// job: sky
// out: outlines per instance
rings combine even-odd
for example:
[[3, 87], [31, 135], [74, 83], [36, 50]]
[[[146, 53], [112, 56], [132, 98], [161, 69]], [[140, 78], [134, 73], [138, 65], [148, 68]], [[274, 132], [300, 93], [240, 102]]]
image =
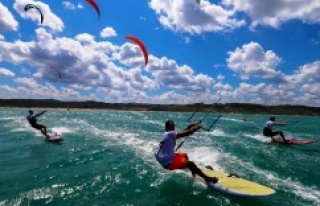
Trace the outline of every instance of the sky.
[[[100, 16], [93, 7], [84, 0], [0, 0], [0, 99], [56, 99], [62, 101], [94, 101], [114, 103], [188, 104], [202, 102], [209, 104], [217, 102], [224, 103], [253, 103], [267, 105], [300, 105], [320, 107], [320, 0], [201, 0], [198, 5], [195, 0], [95, 0], [100, 10]], [[148, 62], [145, 66], [144, 56], [139, 46], [134, 42], [125, 38], [129, 35], [138, 38], [148, 50]], [[43, 23], [39, 11], [34, 8], [24, 11], [26, 4], [34, 4], [43, 14]]]

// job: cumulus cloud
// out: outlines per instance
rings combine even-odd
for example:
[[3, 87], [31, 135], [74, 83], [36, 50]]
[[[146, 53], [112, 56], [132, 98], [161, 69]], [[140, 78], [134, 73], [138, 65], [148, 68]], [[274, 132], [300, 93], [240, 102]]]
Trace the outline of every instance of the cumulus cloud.
[[252, 21], [251, 27], [255, 27], [258, 25], [266, 25], [271, 26], [277, 28], [282, 24], [287, 21], [295, 19], [300, 20], [307, 23], [320, 23], [320, 0], [311, 0], [307, 1], [297, 0], [289, 0], [291, 1], [283, 0], [270, 0], [266, 1], [248, 0], [223, 0], [223, 4], [233, 7], [237, 11], [244, 12], [249, 15]]
[[184, 95], [182, 95], [174, 91], [169, 91], [155, 97], [154, 97], [152, 101], [155, 102], [160, 102], [164, 104], [186, 104], [190, 102], [190, 99]]
[[239, 74], [242, 79], [247, 79], [250, 77], [266, 78], [272, 81], [277, 82], [284, 82], [284, 76], [281, 72], [276, 70], [276, 68], [279, 64], [281, 62], [281, 58], [277, 56], [274, 52], [270, 50], [264, 51], [261, 45], [256, 42], [251, 42], [244, 45], [240, 48], [236, 48], [234, 51], [228, 52], [229, 56], [227, 59], [227, 62], [230, 69]]
[[[146, 91], [159, 89], [161, 85], [169, 88], [187, 92], [209, 92], [214, 82], [212, 78], [203, 74], [196, 74], [192, 68], [186, 65], [178, 65], [176, 62], [165, 57], [159, 58], [150, 55], [150, 65], [144, 67], [143, 55], [137, 45], [127, 42], [120, 46], [118, 46], [106, 41], [96, 41], [94, 37], [90, 34], [84, 33], [76, 35], [73, 39], [65, 37], [61, 38], [55, 37], [42, 28], [36, 29], [36, 36], [35, 40], [27, 42], [20, 41], [10, 42], [0, 41], [0, 49], [8, 51], [0, 54], [0, 61], [4, 61], [12, 63], [16, 65], [24, 64], [36, 68], [36, 72], [32, 75], [34, 79], [20, 79], [15, 81], [26, 88], [35, 88], [36, 80], [41, 79], [45, 79], [49, 82], [58, 82], [71, 85], [70, 88], [84, 90], [84, 89], [96, 87], [111, 91], [115, 94], [125, 94], [129, 95], [127, 100], [133, 101], [133, 95], [138, 95], [139, 102], [147, 98]], [[56, 72], [49, 67], [55, 66], [60, 71], [62, 78], [60, 79]], [[130, 60], [130, 55], [122, 55], [132, 51], [135, 60]]]
[[95, 95], [82, 95], [77, 91], [73, 89], [66, 87], [61, 87], [61, 89], [58, 89], [53, 85], [47, 82], [43, 85], [38, 83], [35, 79], [31, 78], [17, 78], [15, 81], [17, 86], [13, 87], [8, 85], [0, 85], [0, 98], [14, 98], [31, 99], [35, 98], [40, 99], [49, 99], [53, 98], [54, 99], [66, 101], [71, 100], [77, 100], [82, 101], [90, 99], [96, 99]]
[[13, 72], [5, 68], [1, 67], [0, 68], [0, 78], [1, 76], [8, 77], [14, 77], [15, 75]]
[[184, 32], [194, 34], [199, 34], [203, 32], [221, 31], [230, 30], [243, 26], [246, 22], [243, 20], [239, 20], [234, 17], [234, 11], [230, 9], [223, 8], [222, 5], [211, 4], [210, 2], [206, 1], [203, 2], [197, 7], [194, 0], [177, 0], [173, 1], [169, 0], [151, 0], [149, 5], [156, 13], [161, 24], [165, 27], [175, 31]]
[[175, 89], [179, 89], [187, 91], [201, 91], [203, 92], [208, 91], [211, 89], [214, 82], [214, 79], [206, 75], [202, 74], [195, 74], [193, 69], [186, 65], [179, 66], [176, 62], [165, 57], [160, 58], [162, 59], [157, 59], [149, 63], [147, 70], [153, 75], [155, 79], [159, 84], [163, 86], [167, 86]]
[[60, 32], [64, 29], [64, 25], [61, 19], [52, 12], [48, 4], [45, 3], [41, 1], [34, 1], [33, 4], [35, 4], [41, 11], [44, 17], [43, 23], [41, 25], [41, 18], [38, 10], [36, 9], [31, 9], [26, 12], [24, 11], [25, 5], [29, 4], [31, 2], [28, 0], [15, 0], [15, 2], [13, 6], [15, 10], [19, 13], [22, 18], [26, 19], [30, 19], [34, 21], [38, 22], [39, 25], [45, 26], [49, 28], [53, 31], [56, 32]]
[[298, 84], [315, 83], [319, 83], [320, 81], [320, 61], [314, 61], [316, 62], [308, 63], [300, 67], [299, 69], [295, 70], [293, 75], [288, 75], [287, 78], [288, 81], [291, 82]]
[[290, 90], [283, 85], [277, 85], [261, 83], [254, 85], [246, 83], [241, 83], [238, 88], [235, 89], [234, 93], [235, 93], [237, 97], [241, 97], [245, 102], [257, 103], [266, 104], [283, 104], [284, 102], [288, 103], [289, 102], [293, 103], [293, 99], [296, 95], [294, 90]]
[[84, 6], [80, 3], [79, 3], [76, 5], [72, 3], [69, 1], [63, 1], [62, 3], [64, 8], [67, 9], [71, 10], [82, 9], [83, 7]]
[[104, 38], [109, 37], [113, 37], [117, 36], [117, 34], [115, 30], [111, 27], [107, 27], [105, 28], [100, 32], [100, 36]]
[[7, 7], [5, 7], [0, 1], [0, 31], [17, 31], [18, 29], [18, 23], [15, 19], [11, 12], [9, 11]]
[[119, 60], [126, 65], [129, 65], [133, 67], [140, 66], [144, 65], [144, 56], [141, 50], [138, 45], [135, 44], [130, 42], [126, 42], [126, 43], [122, 45], [119, 52], [118, 53], [114, 53], [114, 57]]

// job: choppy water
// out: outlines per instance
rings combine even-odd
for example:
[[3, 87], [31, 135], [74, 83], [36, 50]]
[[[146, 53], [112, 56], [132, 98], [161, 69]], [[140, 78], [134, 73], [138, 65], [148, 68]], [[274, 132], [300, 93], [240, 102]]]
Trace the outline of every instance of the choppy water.
[[[60, 144], [46, 143], [39, 132], [29, 127], [25, 119], [28, 109], [15, 109], [1, 108], [0, 116], [0, 205], [167, 205], [220, 205], [237, 206], [263, 205], [301, 206], [320, 205], [320, 143], [290, 146], [271, 144], [261, 134], [261, 128], [270, 116], [258, 115], [247, 115], [248, 123], [242, 121], [243, 115], [222, 114], [222, 117], [211, 132], [198, 132], [187, 139], [181, 149], [189, 154], [190, 159], [194, 160], [199, 166], [212, 165], [215, 169], [235, 173], [247, 179], [275, 188], [276, 194], [267, 197], [251, 198], [233, 197], [205, 187], [192, 179], [188, 171], [181, 170], [172, 172], [162, 169], [155, 160], [153, 156], [163, 132], [163, 124], [166, 119], [173, 119], [176, 123], [177, 130], [184, 128], [191, 113], [157, 112], [96, 111], [80, 110], [50, 110], [40, 118], [39, 122], [47, 125], [49, 129], [63, 134], [65, 140]], [[276, 118], [290, 122], [297, 121], [299, 122], [282, 128], [287, 136], [320, 140], [320, 118], [303, 116], [278, 116]], [[204, 122], [204, 126], [214, 119], [219, 114], [211, 114]]]

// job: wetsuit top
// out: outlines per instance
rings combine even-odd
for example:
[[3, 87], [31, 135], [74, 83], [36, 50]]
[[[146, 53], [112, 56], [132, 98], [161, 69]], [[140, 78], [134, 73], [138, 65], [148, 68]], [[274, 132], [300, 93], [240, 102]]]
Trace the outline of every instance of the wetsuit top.
[[37, 124], [36, 120], [37, 122], [36, 117], [33, 117], [35, 116], [28, 114], [30, 115], [26, 115], [28, 116], [26, 117], [30, 124], [33, 125], [37, 125]]
[[266, 122], [265, 127], [267, 129], [271, 131], [277, 126], [276, 122], [270, 120]]
[[175, 131], [168, 131], [170, 132], [165, 132], [160, 143], [160, 147], [157, 153], [155, 153], [156, 158], [159, 163], [163, 166], [165, 166], [171, 163], [175, 155], [175, 149], [177, 132]]

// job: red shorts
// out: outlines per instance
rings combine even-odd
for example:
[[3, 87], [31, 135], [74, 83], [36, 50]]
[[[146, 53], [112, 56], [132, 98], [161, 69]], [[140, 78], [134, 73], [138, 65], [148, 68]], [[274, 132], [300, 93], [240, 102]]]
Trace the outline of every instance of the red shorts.
[[172, 162], [168, 165], [165, 168], [169, 170], [181, 169], [185, 169], [187, 167], [188, 157], [187, 159], [187, 154], [185, 153], [176, 153], [174, 157]]

